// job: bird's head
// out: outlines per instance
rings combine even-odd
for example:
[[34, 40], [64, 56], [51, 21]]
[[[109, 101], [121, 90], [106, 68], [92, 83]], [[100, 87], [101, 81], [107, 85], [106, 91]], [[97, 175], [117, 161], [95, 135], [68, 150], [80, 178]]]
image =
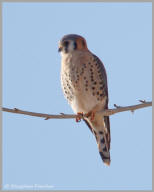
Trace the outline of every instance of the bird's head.
[[86, 40], [81, 36], [74, 34], [68, 34], [70, 35], [66, 35], [60, 40], [59, 44], [59, 48], [58, 51], [65, 54], [68, 53], [75, 52], [73, 51], [80, 50], [88, 50]]

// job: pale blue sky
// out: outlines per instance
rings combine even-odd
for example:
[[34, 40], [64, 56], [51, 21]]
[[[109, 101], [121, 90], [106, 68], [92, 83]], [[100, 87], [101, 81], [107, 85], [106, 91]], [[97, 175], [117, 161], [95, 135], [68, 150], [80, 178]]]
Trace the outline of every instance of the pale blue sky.
[[[61, 112], [68, 113], [73, 113], [63, 96], [60, 83], [60, 56], [57, 51], [58, 47], [58, 42], [63, 35], [73, 33], [81, 35], [86, 38], [89, 49], [101, 59], [105, 65], [108, 77], [109, 97], [109, 107], [112, 108], [115, 103], [122, 106], [134, 104], [137, 104], [139, 99], [144, 99], [148, 101], [152, 100], [152, 3], [117, 3], [3, 3], [3, 107], [16, 108], [25, 110], [46, 113], [57, 114]], [[110, 117], [111, 127], [111, 166], [107, 167], [103, 164], [98, 152], [97, 146], [94, 137], [83, 122], [77, 124], [73, 119], [65, 120], [45, 120], [38, 118], [8, 113], [3, 113], [3, 184], [5, 189], [7, 189], [6, 184], [22, 186], [23, 185], [53, 185], [53, 190], [82, 189], [92, 190], [97, 189], [101, 190], [108, 189], [152, 189], [152, 112], [151, 108], [145, 108], [137, 111], [133, 114], [129, 112], [121, 113]]]

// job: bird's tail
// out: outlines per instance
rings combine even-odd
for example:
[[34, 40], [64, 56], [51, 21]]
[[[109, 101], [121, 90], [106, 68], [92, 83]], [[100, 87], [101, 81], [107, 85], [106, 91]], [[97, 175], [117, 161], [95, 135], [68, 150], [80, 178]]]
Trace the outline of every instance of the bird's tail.
[[95, 136], [97, 143], [100, 155], [104, 163], [109, 166], [110, 164], [110, 133], [110, 126], [109, 117], [101, 117], [101, 119], [100, 121], [100, 117], [95, 117], [95, 119], [96, 120], [92, 121], [85, 119], [85, 121], [88, 126], [92, 132]]

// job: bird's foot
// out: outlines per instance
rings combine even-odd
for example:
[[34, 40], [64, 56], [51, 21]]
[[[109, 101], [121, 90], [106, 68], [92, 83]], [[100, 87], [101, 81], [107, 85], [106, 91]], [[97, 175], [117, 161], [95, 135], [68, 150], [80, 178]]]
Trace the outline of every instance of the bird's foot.
[[76, 122], [80, 122], [83, 116], [83, 113], [82, 112], [78, 112], [76, 118]]
[[93, 121], [95, 117], [95, 112], [93, 111], [91, 111], [87, 113], [86, 116], [87, 117], [89, 118], [90, 116], [90, 120]]

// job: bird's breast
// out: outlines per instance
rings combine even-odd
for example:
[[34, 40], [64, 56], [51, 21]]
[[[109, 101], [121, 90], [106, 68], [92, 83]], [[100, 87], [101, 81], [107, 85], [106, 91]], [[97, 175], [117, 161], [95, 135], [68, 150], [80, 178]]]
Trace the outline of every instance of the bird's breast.
[[[93, 67], [89, 64], [93, 62], [92, 61], [91, 58], [87, 59], [82, 58], [81, 54], [79, 57], [75, 57], [69, 56], [62, 59], [61, 76], [61, 83], [65, 98], [67, 99], [72, 108], [75, 113], [80, 112], [87, 113], [93, 109], [100, 101], [101, 104], [102, 97], [104, 95], [100, 96], [100, 87], [97, 87], [98, 82], [97, 80], [98, 76], [95, 72], [96, 77], [94, 77], [94, 64]], [[86, 61], [88, 62], [83, 62]]]

